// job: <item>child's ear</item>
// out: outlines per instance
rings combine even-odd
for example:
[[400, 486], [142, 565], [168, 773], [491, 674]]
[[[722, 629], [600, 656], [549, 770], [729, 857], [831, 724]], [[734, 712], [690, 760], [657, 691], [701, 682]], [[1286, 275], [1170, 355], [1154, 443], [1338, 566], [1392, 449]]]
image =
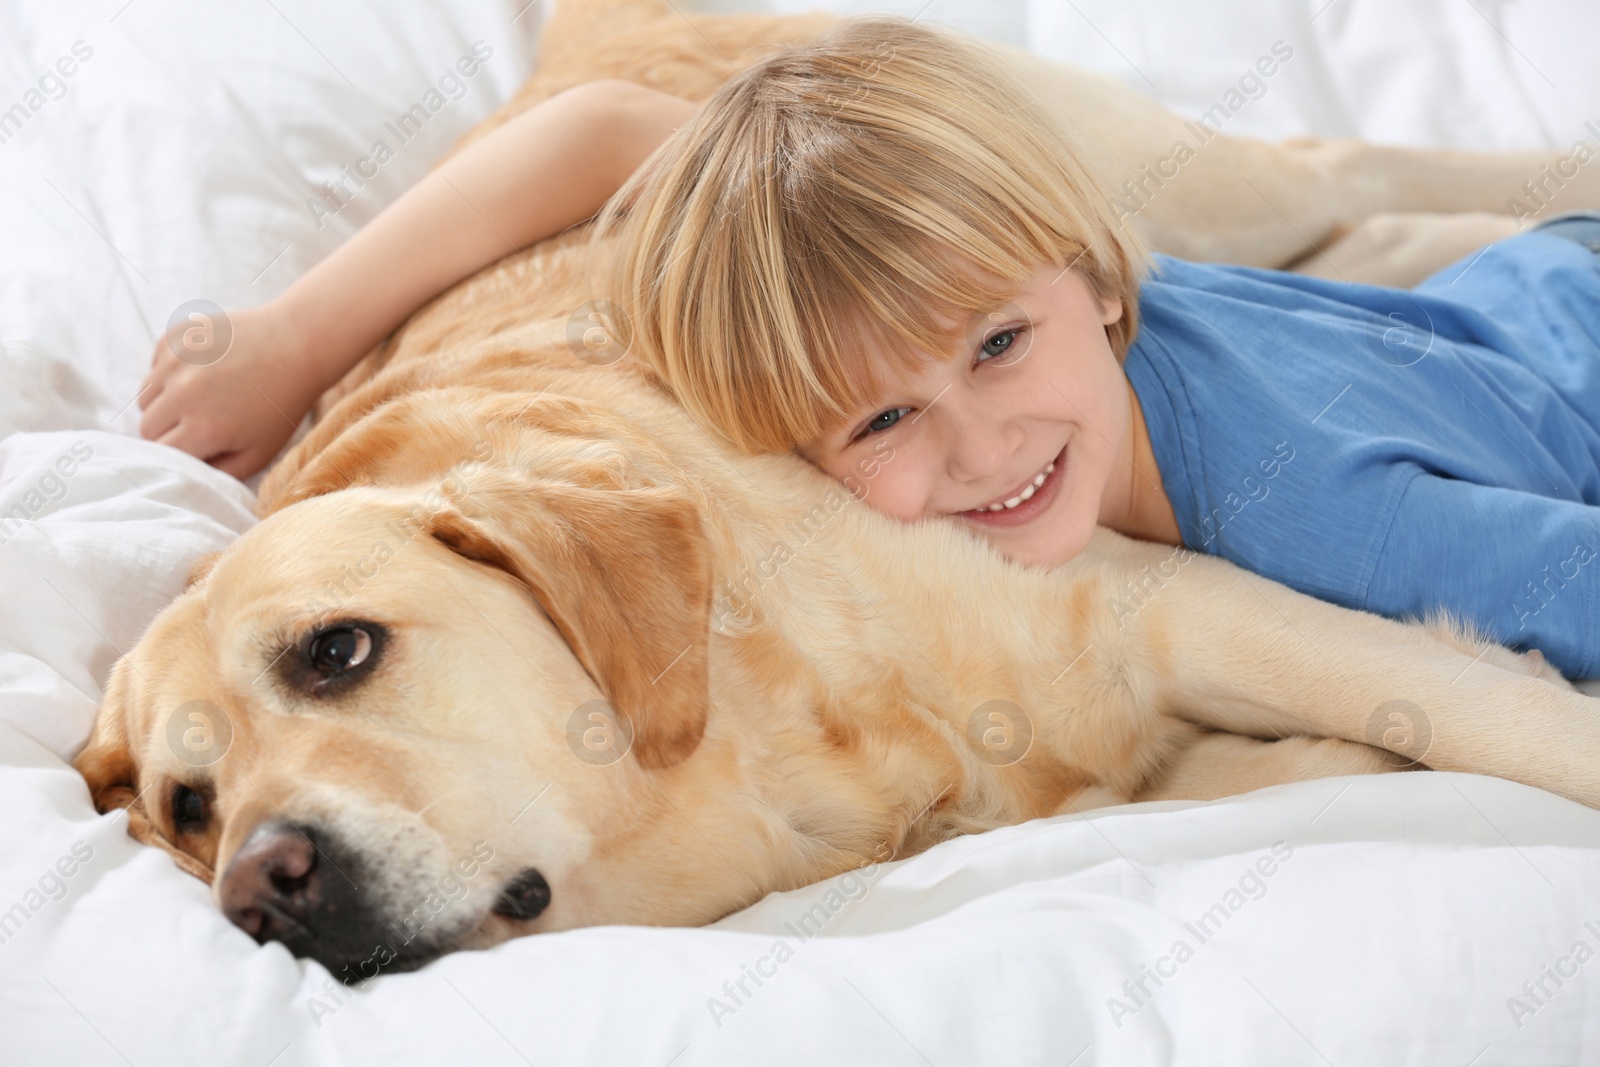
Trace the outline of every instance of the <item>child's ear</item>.
[[1103, 325], [1108, 326], [1120, 321], [1124, 314], [1124, 305], [1122, 299], [1112, 296], [1095, 294], [1101, 311]]

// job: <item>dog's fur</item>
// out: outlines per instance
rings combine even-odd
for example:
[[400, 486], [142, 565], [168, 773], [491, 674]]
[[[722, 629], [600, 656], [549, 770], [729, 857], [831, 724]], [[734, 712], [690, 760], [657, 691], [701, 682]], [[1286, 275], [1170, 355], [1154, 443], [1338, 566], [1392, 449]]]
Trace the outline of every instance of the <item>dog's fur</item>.
[[[231, 879], [268, 829], [302, 829], [318, 849], [310, 901], [282, 904], [290, 924], [270, 934], [332, 966], [409, 968], [454, 948], [591, 923], [705, 923], [762, 897], [969, 832], [1141, 798], [1210, 798], [1312, 777], [1427, 766], [1500, 775], [1600, 805], [1600, 714], [1535, 655], [1521, 656], [1441, 620], [1424, 629], [1325, 604], [1221, 561], [1099, 530], [1082, 556], [1050, 571], [1012, 564], [955, 522], [894, 523], [794, 455], [740, 457], [711, 441], [627, 361], [596, 367], [574, 355], [568, 317], [585, 298], [579, 231], [503, 260], [433, 302], [350, 375], [311, 434], [274, 469], [260, 491], [261, 523], [194, 571], [189, 586], [114, 669], [91, 740], [77, 762], [101, 811], [127, 807], [134, 835], [165, 847], [237, 912]], [[1274, 265], [1385, 210], [1489, 211], [1541, 162], [1535, 157], [1439, 157], [1334, 144], [1260, 145], [1220, 137], [1142, 216], [1164, 250]], [[756, 46], [816, 31], [825, 18], [684, 18], [650, 0], [585, 5], [567, 0], [546, 30], [542, 71], [486, 128], [581, 79], [617, 75], [702, 97]], [[1021, 59], [1060, 105], [1082, 115], [1127, 170], [1166, 151], [1174, 118], [1096, 78]], [[347, 682], [326, 683], [308, 661], [308, 638], [324, 627], [355, 623], [385, 637]], [[203, 767], [180, 758], [170, 728], [190, 700], [206, 700], [232, 731], [227, 754]], [[505, 890], [535, 868], [551, 892], [534, 919], [505, 904]], [[179, 828], [171, 809], [179, 783], [202, 797], [206, 818]], [[1242, 170], [1270, 204], [1252, 206], [1229, 179]]]

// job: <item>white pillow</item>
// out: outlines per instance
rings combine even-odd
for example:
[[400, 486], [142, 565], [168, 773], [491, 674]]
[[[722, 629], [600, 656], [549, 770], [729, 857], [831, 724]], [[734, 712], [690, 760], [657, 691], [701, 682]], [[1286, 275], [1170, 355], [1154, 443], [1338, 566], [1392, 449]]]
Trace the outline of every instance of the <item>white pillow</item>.
[[[531, 73], [543, 5], [522, 0], [356, 0], [221, 4], [185, 0], [99, 5], [93, 18], [82, 5], [15, 0], [0, 38], [0, 68], [20, 76], [0, 84], [0, 339], [6, 343], [5, 381], [50, 382], [55, 398], [0, 401], [0, 432], [103, 425], [136, 436], [140, 413], [133, 399], [156, 338], [180, 303], [202, 297], [228, 308], [259, 303], [277, 294], [417, 180], [457, 137], [502, 103]], [[322, 207], [322, 186], [372, 156], [379, 140], [394, 153], [357, 186], [347, 177], [337, 212]]]
[[16, 434], [0, 440], [0, 694], [0, 719], [67, 761], [85, 741], [107, 676], [117, 657], [131, 649], [154, 616], [181, 593], [194, 558], [223, 548], [254, 523], [253, 496], [238, 480], [173, 448], [93, 429]]

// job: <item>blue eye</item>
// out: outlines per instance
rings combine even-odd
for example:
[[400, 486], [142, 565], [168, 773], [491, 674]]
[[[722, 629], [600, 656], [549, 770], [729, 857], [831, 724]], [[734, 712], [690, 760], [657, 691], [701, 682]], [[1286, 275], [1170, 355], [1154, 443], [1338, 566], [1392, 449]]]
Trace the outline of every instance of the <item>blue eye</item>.
[[900, 408], [888, 409], [875, 416], [863, 429], [856, 439], [878, 432], [889, 429], [904, 417], [904, 413], [908, 413], [912, 409], [905, 407]]
[[1003, 355], [1016, 345], [1020, 332], [1020, 328], [1011, 328], [997, 333], [986, 339], [980, 347], [982, 352], [992, 358]]

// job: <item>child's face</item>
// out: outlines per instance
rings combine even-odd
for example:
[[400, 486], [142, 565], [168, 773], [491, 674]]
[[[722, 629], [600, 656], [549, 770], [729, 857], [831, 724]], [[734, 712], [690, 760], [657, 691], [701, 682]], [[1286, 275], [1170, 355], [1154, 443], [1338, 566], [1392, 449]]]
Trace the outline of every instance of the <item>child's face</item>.
[[[872, 507], [904, 521], [951, 516], [990, 540], [1004, 555], [1027, 564], [1051, 566], [1068, 561], [1088, 545], [1115, 470], [1127, 470], [1132, 438], [1129, 386], [1104, 329], [1122, 316], [1119, 302], [1098, 299], [1078, 273], [1048, 265], [1039, 269], [1011, 306], [973, 321], [967, 350], [948, 360], [929, 360], [914, 378], [900, 378], [886, 395], [796, 451], [828, 473], [852, 486]], [[1032, 497], [1009, 509], [988, 510], [988, 505], [1015, 499], [1034, 485]]]

